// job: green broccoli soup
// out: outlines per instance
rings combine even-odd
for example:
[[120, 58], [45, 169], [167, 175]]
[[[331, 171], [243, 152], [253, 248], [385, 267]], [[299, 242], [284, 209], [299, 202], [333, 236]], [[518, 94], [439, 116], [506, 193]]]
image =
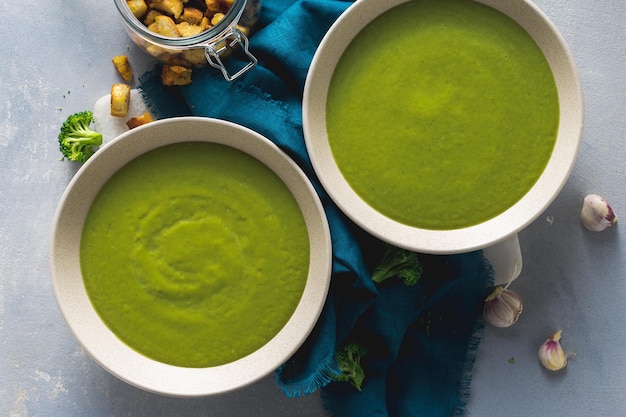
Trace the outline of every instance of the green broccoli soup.
[[296, 201], [284, 183], [266, 166], [251, 156], [230, 147], [213, 143], [183, 142], [158, 148], [136, 158], [119, 170], [100, 190], [87, 215], [80, 244], [80, 259], [83, 278], [88, 295], [99, 316], [119, 339], [143, 355], [164, 363], [185, 367], [208, 367], [230, 362], [251, 353], [269, 341], [287, 322], [298, 304], [304, 288], [309, 266], [309, 240], [304, 218]]
[[559, 120], [559, 102], [554, 78], [545, 56], [531, 37], [513, 20], [492, 8], [469, 0], [416, 0], [393, 8], [377, 18], [359, 33], [342, 56], [332, 77], [327, 97], [326, 121], [329, 144], [338, 167], [348, 183], [361, 198], [383, 215], [410, 226], [438, 230], [463, 228], [483, 222], [500, 214], [520, 200], [536, 183], [551, 156], [555, 144]]

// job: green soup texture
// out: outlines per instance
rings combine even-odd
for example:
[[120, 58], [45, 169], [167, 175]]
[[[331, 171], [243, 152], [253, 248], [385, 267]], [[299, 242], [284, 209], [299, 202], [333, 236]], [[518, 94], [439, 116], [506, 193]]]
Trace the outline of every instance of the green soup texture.
[[161, 362], [181, 367], [209, 367], [231, 362], [251, 353], [268, 342], [286, 324], [301, 298], [309, 269], [309, 239], [303, 215], [295, 199], [280, 178], [258, 160], [234, 148], [212, 143], [184, 142], [158, 148], [136, 158], [119, 170], [101, 189], [88, 212], [80, 243], [80, 259], [83, 278], [88, 295], [99, 316], [118, 338], [141, 354]]
[[520, 200], [535, 184], [549, 161], [556, 141], [559, 119], [559, 100], [554, 78], [545, 56], [530, 35], [512, 19], [493, 8], [468, 0], [417, 0], [397, 6], [378, 17], [356, 36], [341, 58], [332, 77], [327, 96], [326, 122], [329, 144], [339, 170], [356, 193], [373, 208], [387, 217], [411, 226], [435, 230], [463, 228], [483, 222], [500, 214]]

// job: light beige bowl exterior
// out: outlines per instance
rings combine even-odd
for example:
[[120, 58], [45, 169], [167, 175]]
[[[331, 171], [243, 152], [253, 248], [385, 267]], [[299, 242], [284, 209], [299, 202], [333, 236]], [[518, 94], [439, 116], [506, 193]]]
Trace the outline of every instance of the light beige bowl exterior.
[[[320, 201], [310, 182], [296, 164], [272, 142], [251, 130], [228, 122], [205, 118], [184, 117], [157, 121], [129, 131], [104, 146], [82, 166], [70, 183], [60, 201], [54, 222], [51, 244], [50, 261], [53, 289], [59, 307], [71, 330], [89, 354], [104, 368], [124, 381], [148, 391], [171, 396], [194, 397], [223, 393], [248, 385], [269, 374], [290, 358], [306, 339], [317, 320], [324, 304], [329, 286], [331, 267], [331, 244], [328, 224]], [[224, 144], [243, 151], [255, 157], [272, 169], [287, 185], [300, 205], [308, 229], [311, 249], [309, 274], [302, 297], [288, 323], [270, 342], [252, 354], [229, 364], [207, 368], [185, 368], [168, 365], [150, 359], [136, 352], [120, 341], [105, 325], [94, 310], [86, 293], [81, 274], [79, 259], [79, 245], [84, 220], [93, 200], [104, 183], [126, 163], [151, 149], [180, 141], [200, 141]]]
[[583, 126], [583, 98], [581, 82], [574, 60], [563, 38], [548, 17], [530, 1], [520, 0], [479, 0], [478, 2], [492, 7], [514, 19], [534, 38], [548, 60], [556, 81], [560, 105], [560, 121], [557, 139], [553, 154], [545, 170], [535, 185], [519, 202], [500, 215], [483, 223], [471, 227], [444, 231], [421, 229], [405, 225], [388, 218], [369, 206], [354, 192], [341, 173], [334, 160], [328, 141], [325, 118], [327, 91], [335, 66], [346, 48], [358, 32], [378, 16], [393, 7], [411, 0], [358, 0], [336, 21], [322, 41], [314, 57], [306, 80], [303, 103], [303, 122], [306, 145], [314, 168], [322, 184], [338, 207], [365, 230], [383, 240], [395, 245], [420, 252], [438, 254], [461, 253], [483, 248], [496, 244], [517, 233], [538, 217], [554, 200], [568, 179], [575, 162], [580, 144]]

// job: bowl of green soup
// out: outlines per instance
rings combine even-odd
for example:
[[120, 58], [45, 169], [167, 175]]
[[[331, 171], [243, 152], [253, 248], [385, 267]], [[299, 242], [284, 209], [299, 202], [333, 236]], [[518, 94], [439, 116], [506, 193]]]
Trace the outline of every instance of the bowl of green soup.
[[344, 12], [326, 34], [315, 55], [304, 87], [303, 120], [306, 143], [315, 171], [334, 202], [363, 229], [394, 245], [422, 252], [439, 254], [464, 252], [489, 247], [508, 239], [533, 221], [551, 204], [569, 177], [579, 149], [583, 124], [582, 88], [575, 62], [562, 36], [547, 16], [530, 1], [470, 0], [359, 0]]
[[158, 121], [131, 130], [103, 146], [74, 176], [60, 201], [55, 218], [51, 246], [51, 266], [53, 290], [62, 313], [74, 335], [96, 362], [124, 381], [148, 391], [171, 396], [194, 397], [223, 393], [245, 386], [271, 373], [294, 354], [316, 324], [330, 286], [331, 246], [328, 223], [316, 192], [296, 163], [268, 139], [244, 127], [215, 119], [187, 117]]

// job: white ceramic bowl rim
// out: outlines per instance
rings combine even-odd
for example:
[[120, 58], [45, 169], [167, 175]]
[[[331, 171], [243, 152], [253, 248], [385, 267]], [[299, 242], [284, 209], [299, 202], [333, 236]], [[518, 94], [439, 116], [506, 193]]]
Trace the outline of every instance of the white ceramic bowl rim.
[[503, 213], [481, 224], [456, 230], [427, 230], [404, 225], [388, 218], [367, 205], [352, 189], [342, 175], [333, 158], [327, 138], [325, 116], [327, 90], [335, 67], [343, 52], [357, 33], [378, 16], [391, 8], [411, 0], [360, 0], [348, 8], [331, 27], [321, 43], [314, 57], [305, 84], [303, 104], [303, 123], [306, 145], [315, 171], [324, 187], [338, 207], [357, 224], [373, 235], [392, 244], [419, 252], [439, 254], [466, 252], [495, 245], [521, 230], [534, 220], [551, 204], [567, 181], [574, 165], [580, 144], [583, 126], [583, 98], [581, 82], [574, 60], [563, 38], [549, 18], [532, 2], [525, 0], [475, 0], [494, 8], [514, 19], [534, 38], [548, 60], [556, 81], [560, 104], [560, 121], [557, 139], [551, 159], [538, 181], [526, 195], [512, 207]]
[[[182, 117], [153, 122], [125, 133], [104, 146], [82, 166], [71, 181], [61, 199], [55, 216], [51, 242], [50, 261], [53, 290], [60, 309], [72, 332], [95, 361], [114, 375], [131, 384], [148, 391], [171, 396], [195, 397], [224, 393], [252, 383], [269, 374], [289, 359], [302, 344], [314, 326], [324, 305], [330, 281], [331, 263], [331, 245], [329, 229], [322, 205], [312, 185], [297, 165], [273, 143], [259, 134], [236, 124], [214, 119], [191, 117]], [[79, 256], [79, 244], [84, 220], [94, 198], [111, 175], [128, 162], [148, 150], [172, 143], [186, 141], [200, 141], [220, 143], [239, 149], [255, 157], [272, 169], [287, 185], [300, 205], [308, 228], [311, 251], [309, 275], [301, 299], [289, 321], [275, 337], [259, 350], [237, 361], [220, 366], [205, 368], [187, 368], [168, 365], [150, 359], [136, 352], [120, 341], [105, 325], [94, 310], [87, 296], [80, 271]]]

